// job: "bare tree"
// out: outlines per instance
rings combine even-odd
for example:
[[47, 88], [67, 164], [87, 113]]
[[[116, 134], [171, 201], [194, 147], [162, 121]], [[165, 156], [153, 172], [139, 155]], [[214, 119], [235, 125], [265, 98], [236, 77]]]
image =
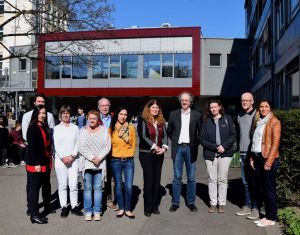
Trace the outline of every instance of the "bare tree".
[[[114, 11], [114, 6], [106, 0], [17, 0], [4, 0], [4, 19], [2, 23], [0, 23], [0, 28], [5, 28], [5, 34], [0, 35], [0, 43], [7, 53], [4, 53], [2, 60], [21, 57], [36, 58], [37, 54], [38, 41], [39, 35], [47, 33], [75, 31], [104, 30], [112, 27], [112, 23], [111, 12]], [[24, 38], [24, 41], [27, 41], [27, 47], [19, 50], [13, 50], [8, 43], [12, 37], [15, 41], [19, 38]]]

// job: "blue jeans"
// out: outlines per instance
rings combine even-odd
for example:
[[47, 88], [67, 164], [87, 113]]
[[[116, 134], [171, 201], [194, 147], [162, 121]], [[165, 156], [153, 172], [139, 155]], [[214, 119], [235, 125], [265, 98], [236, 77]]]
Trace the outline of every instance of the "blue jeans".
[[[85, 212], [86, 214], [101, 213], [102, 193], [102, 170], [86, 170], [84, 176], [84, 206]], [[92, 191], [94, 191], [94, 194], [92, 198], [92, 195]], [[93, 200], [94, 197], [94, 202]]]
[[[245, 191], [245, 204], [248, 208], [252, 208], [252, 206], [250, 194], [249, 190], [248, 181], [246, 174], [247, 174], [247, 170], [246, 167], [249, 167], [249, 164], [247, 165], [246, 161], [249, 161], [249, 159], [247, 159], [247, 154], [245, 153], [240, 153], [240, 162], [241, 176]], [[256, 205], [255, 206], [256, 208]]]
[[[110, 165], [112, 172], [114, 180], [115, 186], [115, 193], [117, 202], [120, 210], [131, 211], [132, 195], [132, 190], [134, 171], [134, 162], [133, 158], [131, 158], [127, 160], [111, 159], [110, 161]], [[122, 188], [122, 175], [124, 172], [124, 180], [125, 198], [125, 202], [124, 204], [124, 200]]]
[[176, 156], [173, 162], [174, 176], [172, 187], [173, 195], [172, 200], [172, 204], [175, 205], [179, 205], [180, 203], [180, 198], [182, 182], [183, 164], [184, 162], [186, 167], [187, 181], [187, 186], [186, 199], [187, 205], [194, 204], [195, 200], [196, 189], [195, 174], [196, 165], [196, 161], [192, 162], [191, 163], [190, 148], [191, 147], [187, 146], [178, 145], [177, 150]]

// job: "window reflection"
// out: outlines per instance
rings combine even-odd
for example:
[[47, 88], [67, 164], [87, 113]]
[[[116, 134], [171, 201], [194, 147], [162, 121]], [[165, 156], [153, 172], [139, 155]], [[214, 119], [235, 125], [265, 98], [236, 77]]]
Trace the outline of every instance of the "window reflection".
[[61, 69], [61, 78], [71, 78], [71, 70], [72, 62], [71, 64], [72, 58], [71, 56], [62, 56], [61, 59], [62, 68]]
[[175, 62], [174, 63], [174, 72], [175, 78], [191, 78], [192, 76], [192, 55], [190, 54], [175, 54], [174, 57]]
[[75, 79], [87, 79], [88, 71], [88, 66], [89, 60], [88, 56], [75, 56], [77, 57], [73, 57], [73, 71], [72, 78]]
[[138, 70], [138, 56], [136, 55], [122, 55], [121, 59], [122, 63], [122, 78], [137, 78]]
[[114, 55], [110, 56], [110, 77], [113, 78], [120, 78], [120, 55]]
[[144, 55], [144, 78], [160, 78], [160, 54], [151, 54], [149, 55]]
[[46, 58], [46, 71], [45, 76], [46, 74], [46, 79], [59, 79], [60, 57], [56, 56], [49, 56], [47, 57]]
[[162, 77], [173, 77], [173, 54], [162, 54]]
[[98, 56], [93, 56], [92, 59], [92, 78], [95, 79], [107, 79], [108, 77], [109, 66], [108, 61], [109, 56], [100, 55]]

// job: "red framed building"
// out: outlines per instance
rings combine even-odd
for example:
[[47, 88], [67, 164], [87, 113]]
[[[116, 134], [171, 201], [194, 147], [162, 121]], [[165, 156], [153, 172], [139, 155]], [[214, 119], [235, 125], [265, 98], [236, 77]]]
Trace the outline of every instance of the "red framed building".
[[172, 28], [149, 28], [80, 32], [71, 32], [48, 34], [40, 37], [39, 42], [38, 83], [38, 92], [43, 93], [48, 96], [101, 96], [118, 97], [127, 96], [131, 97], [148, 96], [175, 96], [184, 90], [190, 91], [196, 96], [200, 96], [200, 39], [201, 31], [200, 27], [176, 27]]

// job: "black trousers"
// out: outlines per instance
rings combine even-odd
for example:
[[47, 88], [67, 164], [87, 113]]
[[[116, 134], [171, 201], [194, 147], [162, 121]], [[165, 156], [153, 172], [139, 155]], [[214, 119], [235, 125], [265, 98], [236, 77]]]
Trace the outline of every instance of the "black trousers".
[[255, 162], [255, 169], [257, 177], [260, 179], [261, 185], [262, 196], [261, 198], [265, 205], [265, 213], [266, 211], [265, 217], [270, 220], [275, 221], [277, 218], [277, 203], [276, 182], [277, 172], [279, 165], [279, 160], [277, 159], [274, 161], [270, 170], [265, 170], [264, 167], [266, 161], [262, 156], [258, 156]]
[[27, 172], [27, 194], [28, 210], [31, 214], [31, 216], [35, 216], [39, 214], [39, 209], [38, 205], [39, 197], [39, 191], [42, 186], [42, 195], [44, 206], [44, 210], [50, 210], [51, 194], [50, 173], [50, 172], [39, 173], [35, 173]]
[[113, 182], [113, 177], [110, 166], [110, 162], [111, 156], [107, 156], [106, 161], [107, 166], [106, 169], [106, 174], [105, 191], [105, 196], [106, 202], [104, 199], [104, 203], [111, 201], [114, 201], [113, 194], [113, 187], [114, 189]]
[[144, 212], [148, 213], [152, 213], [153, 209], [158, 208], [159, 204], [159, 191], [161, 178], [162, 164], [163, 166], [164, 156], [162, 155], [158, 155], [151, 153], [139, 152], [139, 159], [143, 170], [144, 186]]

